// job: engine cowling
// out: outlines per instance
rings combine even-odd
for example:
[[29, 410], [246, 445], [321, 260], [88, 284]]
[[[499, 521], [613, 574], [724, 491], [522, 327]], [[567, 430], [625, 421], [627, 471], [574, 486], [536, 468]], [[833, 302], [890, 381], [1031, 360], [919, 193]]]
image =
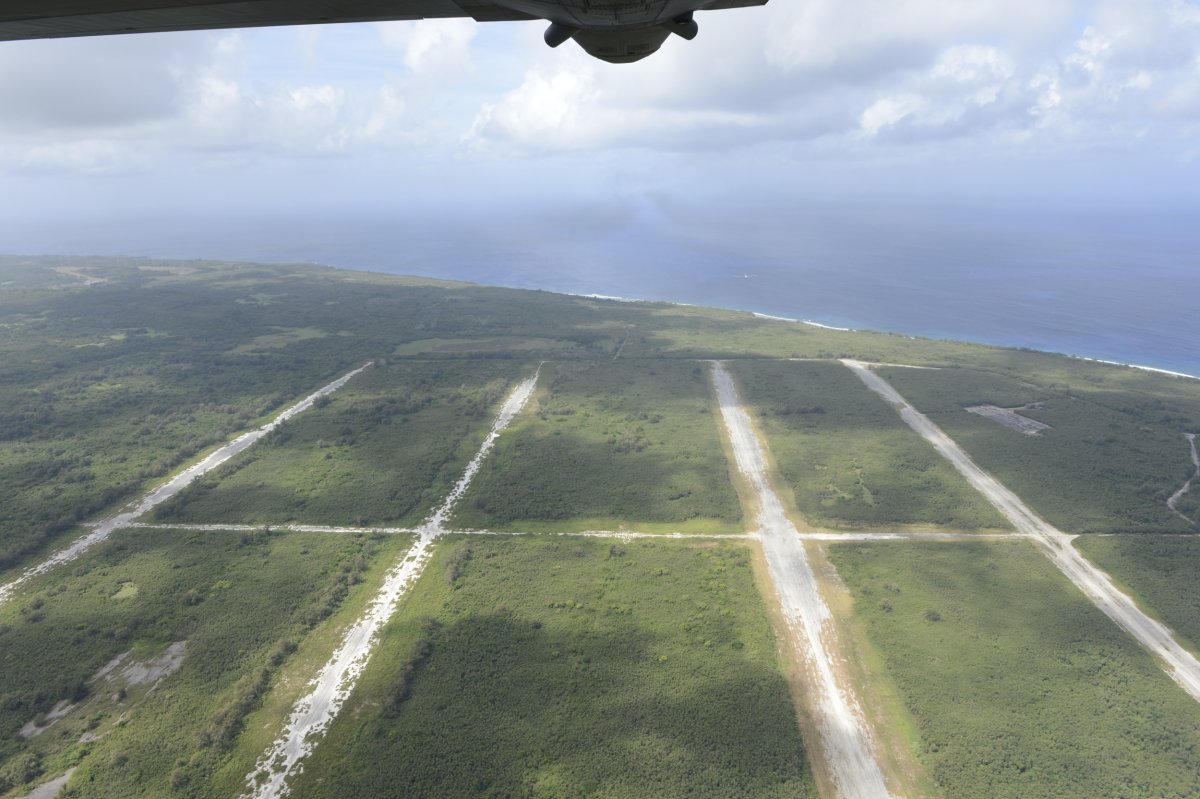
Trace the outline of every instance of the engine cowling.
[[516, 11], [545, 19], [551, 23], [543, 37], [549, 46], [557, 47], [572, 38], [591, 56], [613, 63], [628, 63], [638, 61], [658, 51], [671, 33], [691, 41], [699, 32], [693, 13], [699, 10], [711, 10], [763, 5], [768, 0], [491, 0], [497, 4]]
[[612, 63], [630, 63], [638, 61], [658, 51], [662, 44], [672, 33], [664, 26], [654, 26], [647, 28], [634, 29], [578, 30], [572, 37], [587, 53], [599, 59]]
[[575, 28], [553, 21], [544, 32], [544, 40], [548, 46], [555, 48], [572, 38], [587, 52], [594, 57], [613, 63], [632, 63], [656, 52], [670, 35], [674, 34], [690, 41], [698, 35], [698, 26], [691, 12], [679, 16], [664, 24], [634, 28], [586, 29]]

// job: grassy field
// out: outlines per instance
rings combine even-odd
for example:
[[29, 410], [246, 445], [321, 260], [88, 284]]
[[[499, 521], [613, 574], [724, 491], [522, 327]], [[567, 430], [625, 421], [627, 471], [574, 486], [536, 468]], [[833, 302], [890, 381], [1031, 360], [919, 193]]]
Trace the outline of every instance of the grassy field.
[[797, 509], [810, 523], [833, 528], [874, 529], [897, 525], [942, 526], [958, 530], [1007, 527], [1006, 522], [933, 448], [912, 432], [886, 403], [865, 388], [858, 379], [839, 363], [736, 361], [730, 364], [743, 390], [743, 395], [768, 443], [781, 477], [793, 493]]
[[919, 755], [947, 798], [959, 799], [1093, 799], [1099, 797], [1182, 799], [1200, 794], [1200, 710], [1135, 642], [1076, 591], [1032, 545], [1025, 542], [838, 545], [829, 547], [830, 556], [856, 600], [856, 610], [918, 728], [921, 743]]
[[294, 797], [426, 796], [431, 797], [802, 797], [815, 795], [772, 632], [755, 586], [746, 547], [655, 542], [570, 541], [541, 539], [451, 539], [440, 544], [433, 561], [391, 624], [359, 687], [296, 783]]
[[[883, 360], [910, 346], [904, 337], [843, 334], [800, 325], [759, 320], [745, 313], [647, 303], [624, 303], [300, 265], [267, 265], [126, 258], [0, 257], [0, 491], [6, 522], [0, 533], [0, 580], [58, 544], [79, 523], [130, 499], [202, 451], [261, 422], [269, 414], [365, 361], [392, 357], [538, 360], [544, 358], [588, 360], [651, 354], [673, 357], [701, 356], [842, 354]], [[929, 344], [941, 357], [984, 349], [968, 345]]]
[[[800, 510], [824, 527], [946, 526], [970, 530], [999, 523], [942, 462], [839, 366], [768, 362], [765, 358], [844, 358], [950, 367], [936, 372], [884, 369], [884, 374], [990, 470], [1065, 531], [1183, 532], [1197, 529], [1167, 512], [1165, 501], [1192, 473], [1184, 432], [1200, 432], [1197, 383], [1040, 353], [758, 319], [747, 313], [655, 303], [629, 303], [297, 265], [0, 257], [0, 582], [202, 453], [368, 360], [379, 364], [162, 512], [169, 520], [412, 525], [441, 497], [479, 441], [505, 388], [547, 359], [540, 391], [482, 469], [454, 524], [535, 532], [590, 528], [738, 532], [744, 524], [718, 434], [705, 358], [731, 359]], [[394, 624], [354, 703], [304, 776], [303, 796], [397, 792], [442, 796], [806, 796], [813, 790], [769, 631], [741, 547], [525, 538], [448, 542]], [[286, 714], [406, 539], [136, 531], [38, 580], [0, 611], [0, 798], [21, 796], [31, 781], [78, 763], [74, 797], [232, 797]], [[1196, 711], [1151, 661], [1025, 545], [829, 546], [858, 603], [861, 637], [905, 700], [921, 757], [947, 797], [1188, 797], [1200, 795]], [[1194, 643], [1200, 639], [1190, 578], [1200, 563], [1191, 539], [1084, 539], [1079, 545]], [[116, 655], [143, 664], [167, 657], [186, 640], [181, 669], [158, 687], [88, 680]], [[1029, 415], [1053, 426], [1043, 437], [1024, 437], [961, 410], [973, 403], [1031, 404]], [[18, 734], [29, 721], [50, 722], [61, 701], [78, 706], [33, 739]], [[1200, 513], [1200, 487], [1180, 507]]]
[[1200, 520], [1200, 480], [1192, 483], [1192, 489], [1178, 500], [1176, 507], [1179, 513], [1192, 520]]
[[[967, 368], [924, 371], [886, 368], [879, 370], [903, 395], [949, 434], [981, 465], [1020, 496], [1049, 521], [1067, 532], [1182, 532], [1196, 529], [1169, 512], [1165, 501], [1193, 472], [1187, 440], [1183, 436], [1195, 423], [1185, 403], [1158, 400], [1143, 393], [1111, 387], [1100, 388], [1048, 386]], [[980, 403], [1014, 408], [1029, 403], [1041, 405], [1021, 413], [1053, 427], [1037, 436], [1022, 435], [962, 409]]]
[[1075, 546], [1085, 555], [1117, 580], [1181, 636], [1193, 652], [1200, 652], [1200, 584], [1196, 581], [1200, 572], [1200, 537], [1146, 535], [1148, 536], [1083, 536], [1075, 540]]
[[279, 428], [259, 445], [158, 509], [157, 518], [164, 521], [278, 523], [291, 522], [340, 525], [417, 525], [449, 491], [491, 425], [496, 405], [503, 398], [511, 382], [532, 373], [533, 369], [511, 361], [479, 361], [405, 361], [379, 365], [358, 376], [330, 399]]
[[[393, 357], [588, 361], [645, 356], [674, 358], [841, 357], [928, 364], [971, 364], [1007, 377], [1016, 375], [1061, 394], [1086, 394], [1098, 404], [1111, 397], [1152, 417], [1170, 417], [1172, 428], [1200, 429], [1200, 397], [1191, 383], [1038, 353], [866, 332], [841, 332], [754, 317], [749, 313], [651, 303], [627, 303], [298, 265], [267, 265], [118, 258], [29, 258], [0, 256], [0, 492], [7, 520], [0, 534], [0, 579], [59, 543], [78, 523], [129, 499], [203, 450], [263, 420], [264, 416], [367, 360]], [[1165, 490], [1161, 477], [1176, 478], [1176, 455], [1163, 455], [1170, 467], [1154, 470], [1132, 488], [1152, 493]], [[1159, 523], [1135, 504], [1134, 521], [1102, 518], [1103, 526]]]
[[564, 363], [548, 366], [534, 405], [500, 440], [458, 508], [453, 523], [464, 528], [513, 529], [648, 529], [740, 531], [741, 515], [715, 423], [706, 365], [687, 361], [610, 359], [604, 362]]
[[[334, 319], [315, 287], [300, 276], [289, 282], [285, 268], [254, 269], [215, 264], [175, 264], [164, 271], [145, 271], [146, 262], [124, 260], [50, 259], [42, 262], [0, 258], [0, 422], [0, 499], [6, 522], [0, 534], [0, 573], [21, 565], [57, 543], [75, 524], [136, 495], [205, 449], [262, 422], [269, 413], [300, 398], [371, 357], [388, 352], [369, 335], [339, 335], [358, 326], [355, 318]], [[293, 326], [295, 317], [309, 315], [310, 336], [279, 346], [237, 354], [238, 347]], [[61, 261], [97, 277], [93, 285], [57, 271]], [[286, 283], [271, 301], [262, 292], [264, 285]]]
[[[128, 529], [76, 564], [41, 578], [13, 602], [0, 606], [0, 796], [24, 794], [21, 785], [77, 765], [70, 796], [88, 797], [229, 796], [210, 793], [210, 776], [229, 762], [247, 715], [260, 705], [280, 671], [303, 653], [307, 638], [323, 634], [343, 617], [343, 605], [355, 613], [376, 574], [375, 562], [390, 564], [409, 540], [404, 537], [371, 538], [309, 534], [184, 534]], [[153, 661], [175, 642], [185, 642], [181, 668], [158, 683], [94, 678], [100, 668], [121, 653], [132, 652], [127, 663]], [[64, 699], [76, 707], [39, 735], [26, 740], [18, 732], [29, 722], [42, 719]], [[254, 764], [252, 756], [236, 765], [245, 773]]]

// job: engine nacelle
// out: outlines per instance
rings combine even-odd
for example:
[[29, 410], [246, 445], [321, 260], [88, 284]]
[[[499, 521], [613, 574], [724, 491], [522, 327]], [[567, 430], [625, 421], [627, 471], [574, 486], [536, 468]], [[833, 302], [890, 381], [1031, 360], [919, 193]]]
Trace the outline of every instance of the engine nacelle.
[[612, 63], [630, 63], [638, 61], [658, 51], [661, 46], [671, 33], [665, 26], [655, 26], [647, 28], [629, 29], [583, 30], [576, 31], [572, 38], [589, 54], [599, 59]]
[[656, 52], [671, 33], [690, 41], [696, 37], [699, 29], [694, 17], [696, 11], [722, 10], [765, 5], [769, 0], [487, 0], [499, 6], [551, 22], [543, 37], [549, 46], [557, 47], [572, 37], [589, 55], [613, 63], [636, 62]]
[[690, 41], [698, 35], [698, 27], [691, 12], [675, 18], [666, 24], [633, 28], [585, 29], [575, 28], [553, 21], [544, 32], [544, 42], [554, 49], [572, 37], [591, 56], [613, 63], [628, 63], [635, 62], [656, 52], [670, 35], [674, 34]]

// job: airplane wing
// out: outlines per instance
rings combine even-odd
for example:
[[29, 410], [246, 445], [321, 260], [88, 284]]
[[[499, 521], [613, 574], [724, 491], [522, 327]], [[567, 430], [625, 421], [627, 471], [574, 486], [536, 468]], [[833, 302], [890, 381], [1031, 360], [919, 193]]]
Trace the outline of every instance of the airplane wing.
[[6, 0], [0, 7], [0, 41], [134, 33], [265, 26], [461, 17], [470, 17], [480, 21], [529, 20], [532, 16], [483, 0]]
[[0, 0], [0, 41], [245, 27], [466, 17], [482, 22], [543, 19], [552, 23], [545, 40], [553, 47], [571, 38], [596, 57], [619, 63], [633, 62], [656, 51], [670, 33], [692, 40], [698, 31], [693, 12], [764, 5], [768, 0]]

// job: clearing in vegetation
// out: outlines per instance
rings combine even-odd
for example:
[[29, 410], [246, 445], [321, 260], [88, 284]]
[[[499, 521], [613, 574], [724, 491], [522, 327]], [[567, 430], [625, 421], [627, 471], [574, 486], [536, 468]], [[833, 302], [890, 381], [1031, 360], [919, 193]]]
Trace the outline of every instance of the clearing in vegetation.
[[[75, 563], [31, 581], [15, 600], [0, 608], [0, 762], [5, 762], [0, 793], [77, 768], [73, 779], [90, 799], [175, 796], [227, 798], [233, 794], [213, 788], [213, 776], [228, 765], [244, 775], [258, 755], [234, 752], [248, 715], [258, 707], [284, 670], [298, 667], [291, 680], [301, 686], [310, 677], [312, 653], [324, 661], [331, 627], [357, 611], [379, 572], [376, 562], [390, 562], [412, 541], [409, 536], [338, 536], [308, 533], [185, 533], [138, 529], [122, 531]], [[25, 738], [18, 733], [32, 722], [43, 730]]]
[[753, 797], [815, 797], [771, 628], [754, 585], [748, 547], [740, 544], [450, 536], [438, 544], [430, 565], [390, 624], [358, 687], [293, 786], [292, 797], [458, 796]]
[[678, 360], [625, 359], [548, 364], [543, 371], [542, 391], [499, 442], [452, 517], [452, 528], [548, 531], [631, 529], [670, 532], [740, 532], [743, 522], [714, 419], [706, 364]]
[[503, 398], [510, 381], [529, 369], [512, 361], [446, 362], [404, 361], [374, 366], [328, 400], [276, 430], [253, 449], [158, 509], [156, 519], [167, 522], [286, 524], [290, 522], [363, 526], [416, 526], [445, 495], [488, 430], [497, 403]]
[[895, 411], [838, 363], [758, 361], [736, 361], [728, 365], [738, 379], [753, 417], [768, 441], [778, 472], [794, 497], [797, 510], [809, 523], [836, 529], [876, 529], [900, 525], [941, 526], [957, 530], [1008, 529], [1006, 521], [944, 461], [930, 445], [915, 435], [897, 416]]
[[1019, 411], [1040, 410], [1040, 403], [1012, 408], [1003, 408], [993, 405], [981, 405], [965, 407], [966, 411], [991, 420], [1004, 427], [1018, 433], [1035, 436], [1051, 428], [1051, 426], [1020, 414]]
[[[1190, 428], [1190, 418], [1164, 402], [1154, 402], [1144, 394], [1108, 388], [1072, 387], [1069, 393], [971, 369], [916, 370], [881, 368], [875, 370], [969, 453], [978, 464], [1011, 489], [1054, 526], [1068, 532], [1183, 532], [1190, 527], [1167, 508], [1166, 501], [1193, 470], [1187, 450], [1179, 445], [1181, 433]], [[1028, 417], [1053, 427], [1036, 436], [1015, 435], [991, 421], [967, 412], [966, 407], [984, 404], [1012, 407], [1037, 401], [1039, 407], [1024, 412]]]
[[856, 600], [855, 608], [918, 728], [920, 757], [946, 796], [956, 799], [1090, 799], [1108, 797], [1183, 799], [1200, 793], [1200, 704], [1189, 700], [1162, 671], [1158, 663], [1071, 586], [1029, 542], [980, 542], [953, 543], [829, 545], [829, 555]]

